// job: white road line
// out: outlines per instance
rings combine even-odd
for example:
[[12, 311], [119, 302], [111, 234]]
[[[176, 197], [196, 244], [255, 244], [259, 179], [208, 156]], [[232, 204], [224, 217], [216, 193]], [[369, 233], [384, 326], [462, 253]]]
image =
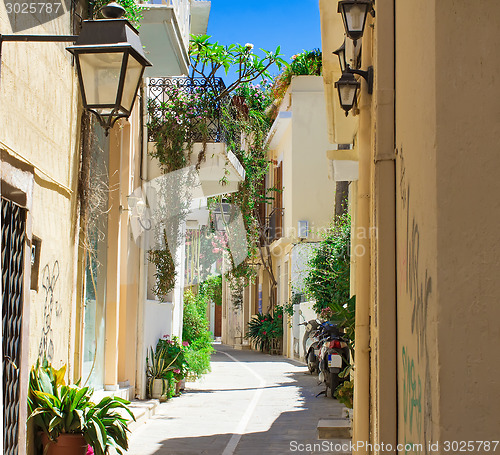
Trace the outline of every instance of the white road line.
[[244, 432], [262, 394], [266, 384], [264, 379], [247, 365], [224, 351], [217, 351], [226, 355], [233, 361], [238, 363], [246, 369], [259, 380], [259, 388], [255, 393], [244, 414], [239, 422], [235, 432], [228, 443], [222, 455], [233, 455], [236, 448]]

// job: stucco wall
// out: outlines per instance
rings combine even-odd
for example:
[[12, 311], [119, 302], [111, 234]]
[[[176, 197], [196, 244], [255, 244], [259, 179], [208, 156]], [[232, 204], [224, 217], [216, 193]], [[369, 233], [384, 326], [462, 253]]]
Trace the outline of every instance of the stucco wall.
[[[31, 303], [29, 349], [29, 362], [33, 363], [38, 356], [45, 354], [57, 365], [69, 362], [74, 346], [74, 334], [71, 328], [74, 317], [76, 197], [78, 164], [77, 143], [79, 127], [77, 107], [78, 92], [71, 55], [65, 50], [66, 43], [24, 43], [4, 42], [2, 48], [2, 62], [0, 80], [0, 148], [6, 149], [8, 153], [32, 164], [35, 169], [32, 216], [33, 222], [33, 234], [42, 240], [38, 291], [31, 291]], [[71, 34], [69, 13], [39, 26], [33, 16], [18, 14], [15, 30], [27, 26], [21, 33], [34, 34]], [[6, 10], [5, 3], [0, 3], [0, 33], [9, 34], [13, 32]]]
[[[442, 305], [442, 300], [438, 300], [439, 292], [437, 280], [438, 266], [436, 253], [437, 247], [437, 188], [436, 155], [439, 151], [436, 146], [436, 61], [437, 57], [435, 1], [406, 3], [403, 8], [397, 8], [396, 19], [396, 145], [397, 151], [396, 170], [397, 264], [397, 328], [398, 344], [397, 348], [398, 380], [398, 439], [400, 443], [426, 444], [439, 438], [439, 392], [438, 379], [440, 358], [436, 343], [438, 305]], [[382, 386], [384, 378], [379, 378]]]
[[437, 195], [437, 290], [439, 297], [438, 333], [441, 429], [441, 440], [491, 440], [498, 430], [500, 402], [499, 377], [500, 307], [497, 302], [500, 292], [499, 274], [500, 240], [498, 234], [498, 224], [500, 220], [500, 182], [498, 176], [500, 165], [500, 112], [499, 107], [500, 91], [498, 46], [500, 15], [500, 3], [486, 0], [453, 2], [452, 0], [436, 1], [436, 111], [437, 133], [436, 137]]
[[292, 79], [291, 91], [292, 95], [292, 126], [291, 131], [292, 137], [291, 186], [285, 188], [285, 194], [291, 192], [291, 206], [286, 207], [285, 212], [291, 212], [286, 219], [285, 229], [292, 228], [292, 232], [297, 232], [297, 224], [299, 220], [308, 220], [310, 229], [312, 234], [311, 239], [315, 238], [314, 232], [328, 227], [331, 221], [335, 204], [335, 181], [328, 179], [328, 170], [325, 164], [325, 155], [330, 146], [328, 139], [325, 111], [325, 102], [322, 77], [316, 76], [299, 76]]
[[[314, 240], [318, 235], [317, 231], [329, 226], [332, 218], [335, 202], [335, 182], [328, 178], [328, 169], [325, 163], [325, 155], [330, 146], [328, 139], [325, 112], [325, 103], [322, 78], [318, 76], [295, 76], [287, 93], [291, 94], [291, 105], [287, 108], [292, 111], [292, 125], [286, 129], [281, 139], [271, 152], [271, 158], [283, 162], [283, 197], [284, 216], [283, 235], [293, 241], [297, 241], [297, 226], [299, 220], [309, 220], [310, 240]], [[285, 96], [285, 103], [289, 96]], [[283, 104], [282, 108], [287, 109]]]

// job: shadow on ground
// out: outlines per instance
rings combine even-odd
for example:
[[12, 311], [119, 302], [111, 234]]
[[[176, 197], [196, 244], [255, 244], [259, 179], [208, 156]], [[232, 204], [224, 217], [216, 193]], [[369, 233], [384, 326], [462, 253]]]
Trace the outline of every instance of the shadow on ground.
[[[332, 454], [343, 455], [351, 452], [336, 449], [344, 449], [349, 442], [344, 440], [318, 441], [317, 436], [317, 426], [319, 419], [345, 418], [343, 408], [334, 400], [323, 396], [315, 397], [323, 389], [318, 384], [317, 376], [313, 376], [307, 372], [299, 372], [286, 374], [286, 381], [261, 388], [265, 390], [292, 387], [298, 388], [299, 394], [296, 409], [289, 411], [283, 412], [277, 417], [269, 428], [251, 432], [241, 435], [235, 450], [227, 454], [242, 455], [255, 455], [310, 454]], [[205, 436], [174, 438], [169, 438], [160, 442], [160, 446], [153, 454], [158, 455], [222, 455], [234, 434], [214, 434]], [[254, 359], [255, 353], [249, 352], [248, 356], [244, 354], [238, 359], [244, 362], [286, 362], [296, 366], [304, 366], [300, 363], [278, 356], [267, 356]], [[223, 390], [228, 391], [256, 390], [260, 388], [243, 388], [209, 389], [186, 390], [188, 394], [209, 394]], [[212, 362], [232, 362], [225, 354], [217, 353], [212, 358]], [[258, 423], [259, 419], [259, 407], [251, 418], [249, 428]], [[265, 405], [260, 398], [260, 412], [265, 412]], [[344, 443], [344, 447], [339, 446]]]

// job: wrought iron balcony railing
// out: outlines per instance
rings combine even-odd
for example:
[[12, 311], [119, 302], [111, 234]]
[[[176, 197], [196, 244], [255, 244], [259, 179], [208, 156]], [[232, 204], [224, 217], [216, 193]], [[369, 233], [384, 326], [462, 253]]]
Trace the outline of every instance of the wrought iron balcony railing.
[[[207, 79], [201, 78], [175, 77], [167, 77], [163, 78], [150, 78], [148, 86], [148, 101], [149, 123], [160, 124], [176, 113], [176, 108], [180, 113], [183, 109], [183, 99], [189, 106], [188, 118], [192, 126], [199, 124], [201, 128], [189, 128], [194, 136], [190, 138], [196, 142], [225, 142], [226, 135], [221, 120], [221, 108], [225, 100], [217, 100], [216, 94], [223, 92], [225, 86], [222, 78], [217, 78], [215, 88], [211, 85]], [[150, 129], [149, 134], [149, 140], [154, 140]], [[186, 121], [180, 118], [179, 122]]]

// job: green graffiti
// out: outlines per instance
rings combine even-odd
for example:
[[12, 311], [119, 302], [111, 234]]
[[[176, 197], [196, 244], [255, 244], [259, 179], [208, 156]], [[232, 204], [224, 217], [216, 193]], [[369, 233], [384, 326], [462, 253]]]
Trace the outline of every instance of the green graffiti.
[[402, 347], [402, 354], [403, 378], [403, 412], [404, 416], [405, 430], [408, 429], [410, 436], [413, 432], [414, 422], [418, 438], [420, 439], [422, 426], [422, 386], [420, 376], [416, 373], [415, 368], [414, 360], [408, 356], [406, 348]]

